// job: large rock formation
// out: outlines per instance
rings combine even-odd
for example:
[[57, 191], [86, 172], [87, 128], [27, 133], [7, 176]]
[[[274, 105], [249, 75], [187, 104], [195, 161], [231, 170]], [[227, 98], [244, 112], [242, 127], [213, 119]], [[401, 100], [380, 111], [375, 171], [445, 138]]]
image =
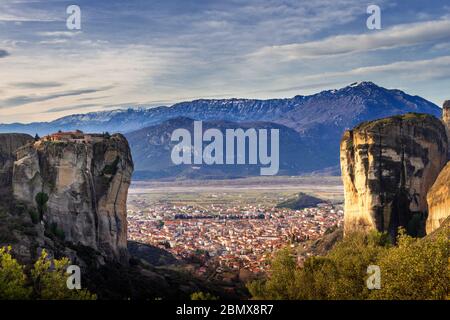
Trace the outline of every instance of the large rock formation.
[[427, 194], [447, 160], [447, 139], [444, 125], [441, 121], [432, 116], [421, 114], [407, 114], [402, 116], [395, 116], [361, 124], [354, 129], [345, 132], [341, 142], [341, 168], [345, 191], [345, 204], [344, 227], [346, 232], [357, 229], [376, 229], [380, 231], [388, 231], [393, 238], [396, 234], [399, 226], [406, 227], [411, 233], [424, 232], [424, 222], [428, 209], [426, 198]]
[[446, 127], [447, 135], [449, 141], [448, 158], [450, 161], [450, 100], [448, 100], [444, 102], [443, 107], [443, 112], [442, 119]]
[[450, 162], [448, 162], [429, 191], [427, 197], [428, 206], [429, 210], [428, 215], [426, 226], [427, 235], [428, 234], [439, 228], [445, 219], [450, 216]]
[[9, 189], [11, 185], [12, 178], [13, 164], [16, 157], [15, 153], [17, 149], [34, 140], [32, 137], [26, 134], [0, 134], [0, 189], [8, 188]]
[[43, 216], [46, 227], [51, 232], [57, 232], [64, 240], [75, 246], [83, 246], [91, 248], [102, 254], [105, 258], [123, 262], [127, 261], [127, 234], [126, 205], [127, 195], [133, 169], [133, 164], [129, 147], [125, 138], [120, 134], [111, 136], [87, 136], [73, 140], [54, 141], [50, 138], [44, 139], [28, 145], [18, 150], [12, 179], [13, 193], [16, 200], [21, 201], [32, 207], [37, 207], [35, 198], [38, 193], [45, 193], [48, 197]]
[[[449, 161], [439, 175], [436, 181], [427, 194], [427, 199], [429, 211], [426, 226], [427, 235], [440, 227], [444, 220], [446, 220], [450, 215], [450, 163]], [[442, 120], [446, 128], [447, 136], [449, 145], [448, 152], [448, 158], [450, 161], [450, 100], [446, 100], [443, 105], [443, 111]]]

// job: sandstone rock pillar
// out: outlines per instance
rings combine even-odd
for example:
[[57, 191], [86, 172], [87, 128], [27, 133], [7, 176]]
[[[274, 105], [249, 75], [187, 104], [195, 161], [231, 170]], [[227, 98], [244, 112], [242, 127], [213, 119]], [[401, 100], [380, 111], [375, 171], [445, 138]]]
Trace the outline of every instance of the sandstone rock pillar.
[[450, 160], [450, 100], [448, 100], [444, 102], [443, 107], [443, 114], [442, 119], [446, 127], [447, 137], [448, 137], [449, 147], [448, 159]]
[[393, 239], [396, 235], [399, 227], [405, 227], [411, 235], [425, 235], [425, 221], [428, 210], [426, 198], [428, 192], [447, 161], [447, 139], [444, 125], [440, 120], [432, 116], [423, 114], [407, 114], [402, 116], [396, 116], [364, 123], [345, 133], [342, 139], [340, 148], [341, 168], [345, 194], [344, 233], [359, 229], [366, 230], [374, 229], [389, 233]]

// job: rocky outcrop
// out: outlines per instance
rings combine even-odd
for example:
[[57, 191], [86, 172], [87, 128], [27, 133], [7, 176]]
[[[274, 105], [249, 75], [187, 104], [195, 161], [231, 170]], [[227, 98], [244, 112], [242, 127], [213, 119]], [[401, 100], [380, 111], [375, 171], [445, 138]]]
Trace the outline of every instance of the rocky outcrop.
[[422, 114], [408, 114], [401, 116], [395, 116], [361, 124], [352, 130], [346, 131], [341, 141], [340, 154], [342, 175], [345, 191], [345, 203], [344, 226], [345, 232], [361, 229], [365, 230], [372, 229], [388, 232], [394, 238], [399, 227], [405, 227], [411, 233], [424, 233], [424, 223], [428, 209], [426, 198], [427, 193], [433, 184], [447, 160], [447, 139], [443, 123], [435, 117]]
[[443, 107], [443, 112], [442, 119], [446, 127], [447, 136], [449, 141], [448, 156], [449, 161], [450, 159], [450, 100], [448, 100], [444, 102]]
[[426, 227], [427, 234], [431, 233], [437, 229], [441, 226], [442, 222], [450, 216], [450, 161], [444, 168], [439, 175], [432, 187], [429, 191], [427, 196], [428, 208], [429, 209]]
[[53, 141], [41, 140], [21, 148], [17, 153], [17, 160], [14, 164], [12, 184], [15, 199], [37, 209], [35, 198], [38, 193], [45, 193], [48, 197], [48, 201], [45, 205], [43, 219], [48, 232], [56, 232], [60, 238], [74, 246], [80, 246], [92, 248], [108, 259], [123, 262], [127, 262], [127, 236], [126, 203], [133, 168], [133, 164], [129, 147], [125, 138], [121, 134], [82, 141]]
[[0, 134], [0, 189], [8, 188], [9, 189], [11, 185], [12, 178], [13, 164], [16, 157], [15, 153], [17, 149], [23, 146], [32, 141], [34, 141], [32, 137], [26, 134]]
[[[431, 233], [439, 228], [446, 219], [450, 218], [450, 162], [448, 162], [429, 191], [427, 195], [428, 208], [429, 208], [428, 216], [426, 224], [426, 228], [427, 234]], [[450, 160], [450, 100], [446, 100], [443, 105], [443, 113], [442, 120], [446, 128], [447, 136], [449, 145], [448, 152], [448, 160]]]

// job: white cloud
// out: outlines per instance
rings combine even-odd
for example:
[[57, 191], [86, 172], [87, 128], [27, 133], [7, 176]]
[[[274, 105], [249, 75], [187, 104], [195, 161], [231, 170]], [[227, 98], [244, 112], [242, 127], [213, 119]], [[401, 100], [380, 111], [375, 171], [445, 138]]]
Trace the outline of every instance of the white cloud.
[[68, 40], [66, 39], [53, 39], [49, 40], [45, 40], [38, 42], [41, 44], [46, 45], [59, 44], [63, 44], [68, 42]]
[[346, 69], [342, 71], [324, 71], [313, 74], [293, 73], [277, 77], [275, 82], [270, 80], [262, 83], [258, 86], [258, 90], [245, 94], [245, 97], [252, 98], [271, 98], [288, 97], [296, 95], [305, 95], [314, 94], [322, 90], [342, 87], [356, 81], [373, 81], [379, 85], [391, 88], [404, 88], [406, 92], [419, 95], [439, 104], [441, 97], [446, 95], [447, 89], [450, 82], [450, 56], [444, 56], [431, 59], [426, 59], [411, 61], [401, 61], [362, 67], [357, 67]]
[[53, 11], [48, 10], [44, 9], [42, 5], [38, 6], [36, 1], [28, 1], [6, 0], [2, 0], [0, 3], [0, 22], [12, 22], [16, 23], [29, 22], [48, 22], [61, 21], [65, 20], [64, 11], [59, 15], [57, 10]]
[[[0, 109], [0, 120], [13, 118], [14, 114], [21, 115], [21, 121], [46, 120], [65, 115], [69, 112], [64, 106], [80, 105], [81, 95], [56, 95], [51, 86], [17, 86], [16, 83], [48, 83], [52, 82], [60, 84], [58, 91], [65, 92], [71, 92], [75, 90], [112, 86], [106, 93], [102, 91], [93, 91], [88, 93], [94, 104], [103, 105], [125, 103], [132, 99], [138, 103], [144, 103], [150, 99], [171, 99], [174, 95], [174, 88], [164, 83], [164, 78], [167, 73], [175, 73], [184, 68], [189, 68], [184, 52], [173, 50], [164, 50], [147, 46], [128, 45], [128, 46], [75, 51], [63, 50], [54, 51], [49, 48], [42, 48], [33, 52], [19, 52], [8, 57], [9, 62], [3, 63], [0, 58], [0, 89], [4, 90], [0, 102], [10, 107]], [[52, 114], [44, 114], [47, 110], [53, 110]], [[175, 94], [185, 94], [182, 89]], [[51, 95], [52, 99], [40, 99]], [[26, 99], [21, 97], [31, 97]]]
[[276, 46], [265, 47], [250, 55], [250, 58], [262, 59], [269, 58], [288, 61], [306, 58], [314, 58], [325, 57], [384, 49], [404, 47], [435, 41], [450, 39], [450, 20], [438, 20], [409, 24], [404, 24], [380, 31], [368, 31], [367, 33], [355, 35], [340, 35], [331, 37], [316, 41]]
[[47, 22], [60, 21], [63, 19], [57, 19], [46, 16], [28, 16], [17, 14], [0, 13], [0, 21], [7, 22]]
[[40, 32], [36, 33], [40, 36], [45, 37], [73, 37], [78, 35], [82, 33], [81, 31], [55, 31], [53, 32]]
[[346, 73], [348, 75], [361, 76], [381, 74], [395, 74], [396, 78], [404, 77], [408, 79], [412, 82], [431, 80], [450, 79], [450, 56], [437, 57], [437, 58], [413, 61], [403, 61], [382, 65], [356, 68]]
[[[402, 61], [372, 66], [356, 68], [345, 71], [337, 72], [326, 72], [314, 75], [306, 76], [301, 76], [301, 83], [309, 83], [320, 82], [327, 78], [327, 81], [338, 80], [342, 81], [346, 79], [352, 80], [362, 80], [373, 79], [377, 77], [388, 75], [395, 75], [394, 79], [398, 82], [399, 79], [403, 77], [409, 80], [409, 82], [416, 82], [437, 79], [441, 79], [445, 77], [450, 78], [450, 56], [437, 57], [437, 58], [412, 61]], [[294, 82], [293, 78], [287, 81]], [[414, 74], [414, 78], [410, 76]]]
[[[31, 84], [59, 83], [58, 92], [113, 86], [110, 90], [81, 96], [61, 96], [47, 101], [34, 101], [0, 111], [0, 122], [15, 120], [19, 121], [48, 120], [71, 113], [72, 107], [95, 108], [126, 106], [132, 101], [136, 104], [162, 104], [204, 97], [250, 97], [259, 98], [282, 97], [298, 94], [308, 94], [360, 80], [369, 80], [394, 87], [404, 87], [415, 80], [417, 85], [412, 92], [423, 93], [420, 89], [431, 83], [440, 91], [444, 92], [442, 81], [427, 81], [427, 79], [439, 79], [450, 74], [447, 57], [434, 58], [438, 55], [447, 55], [445, 43], [450, 42], [450, 21], [441, 20], [402, 25], [379, 31], [367, 31], [362, 34], [347, 34], [343, 31], [365, 26], [367, 4], [357, 0], [321, 0], [313, 1], [285, 0], [213, 1], [203, 4], [180, 2], [175, 10], [172, 5], [141, 2], [131, 3], [117, 11], [120, 1], [114, 1], [111, 7], [104, 2], [92, 2], [84, 7], [86, 14], [83, 32], [66, 32], [65, 22], [36, 24], [26, 23], [19, 27], [4, 21], [7, 32], [0, 33], [0, 48], [11, 53], [8, 57], [0, 60], [0, 101], [23, 96], [44, 96], [53, 94], [52, 86]], [[66, 18], [63, 1], [46, 1], [29, 3], [11, 0], [5, 2], [24, 5], [9, 5], [0, 0], [0, 27], [4, 18], [8, 21], [51, 21]], [[386, 13], [394, 2], [376, 1]], [[415, 45], [429, 43], [430, 53]], [[412, 19], [405, 14], [403, 21], [417, 21], [417, 13]], [[374, 51], [400, 47], [409, 48], [396, 50]], [[395, 8], [400, 15], [405, 6]], [[22, 87], [12, 84], [25, 83]]]

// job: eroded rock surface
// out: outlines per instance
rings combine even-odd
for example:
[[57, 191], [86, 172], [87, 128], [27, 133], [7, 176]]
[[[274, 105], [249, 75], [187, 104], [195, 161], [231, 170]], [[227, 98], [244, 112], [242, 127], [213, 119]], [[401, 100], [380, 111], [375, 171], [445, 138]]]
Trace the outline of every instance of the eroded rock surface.
[[32, 137], [26, 134], [13, 134], [0, 134], [0, 189], [8, 188], [11, 186], [13, 166], [16, 157], [15, 153], [17, 149], [34, 140]]
[[428, 193], [427, 198], [428, 206], [429, 210], [426, 226], [427, 235], [428, 234], [439, 228], [445, 219], [450, 216], [450, 161], [444, 168], [439, 175], [437, 179]]
[[442, 119], [446, 127], [447, 135], [449, 141], [448, 156], [449, 161], [450, 159], [450, 100], [448, 100], [444, 102], [443, 107], [443, 112]]
[[38, 193], [45, 193], [48, 197], [43, 216], [46, 228], [56, 232], [68, 242], [75, 246], [80, 245], [96, 250], [108, 259], [126, 262], [128, 257], [127, 242], [126, 202], [133, 169], [133, 164], [129, 147], [125, 138], [121, 134], [81, 142], [51, 141], [42, 140], [30, 144], [18, 150], [12, 180], [13, 192], [15, 199], [37, 209], [35, 198]]
[[340, 152], [342, 176], [345, 190], [345, 205], [344, 224], [345, 232], [362, 229], [366, 230], [375, 229], [381, 231], [387, 231], [392, 237], [396, 236], [399, 227], [405, 227], [409, 233], [418, 235], [425, 232], [424, 227], [428, 209], [426, 198], [427, 194], [447, 160], [447, 139], [444, 125], [440, 120], [432, 116], [421, 114], [408, 114], [401, 116], [391, 117], [361, 124], [352, 130], [345, 132], [341, 142]]

